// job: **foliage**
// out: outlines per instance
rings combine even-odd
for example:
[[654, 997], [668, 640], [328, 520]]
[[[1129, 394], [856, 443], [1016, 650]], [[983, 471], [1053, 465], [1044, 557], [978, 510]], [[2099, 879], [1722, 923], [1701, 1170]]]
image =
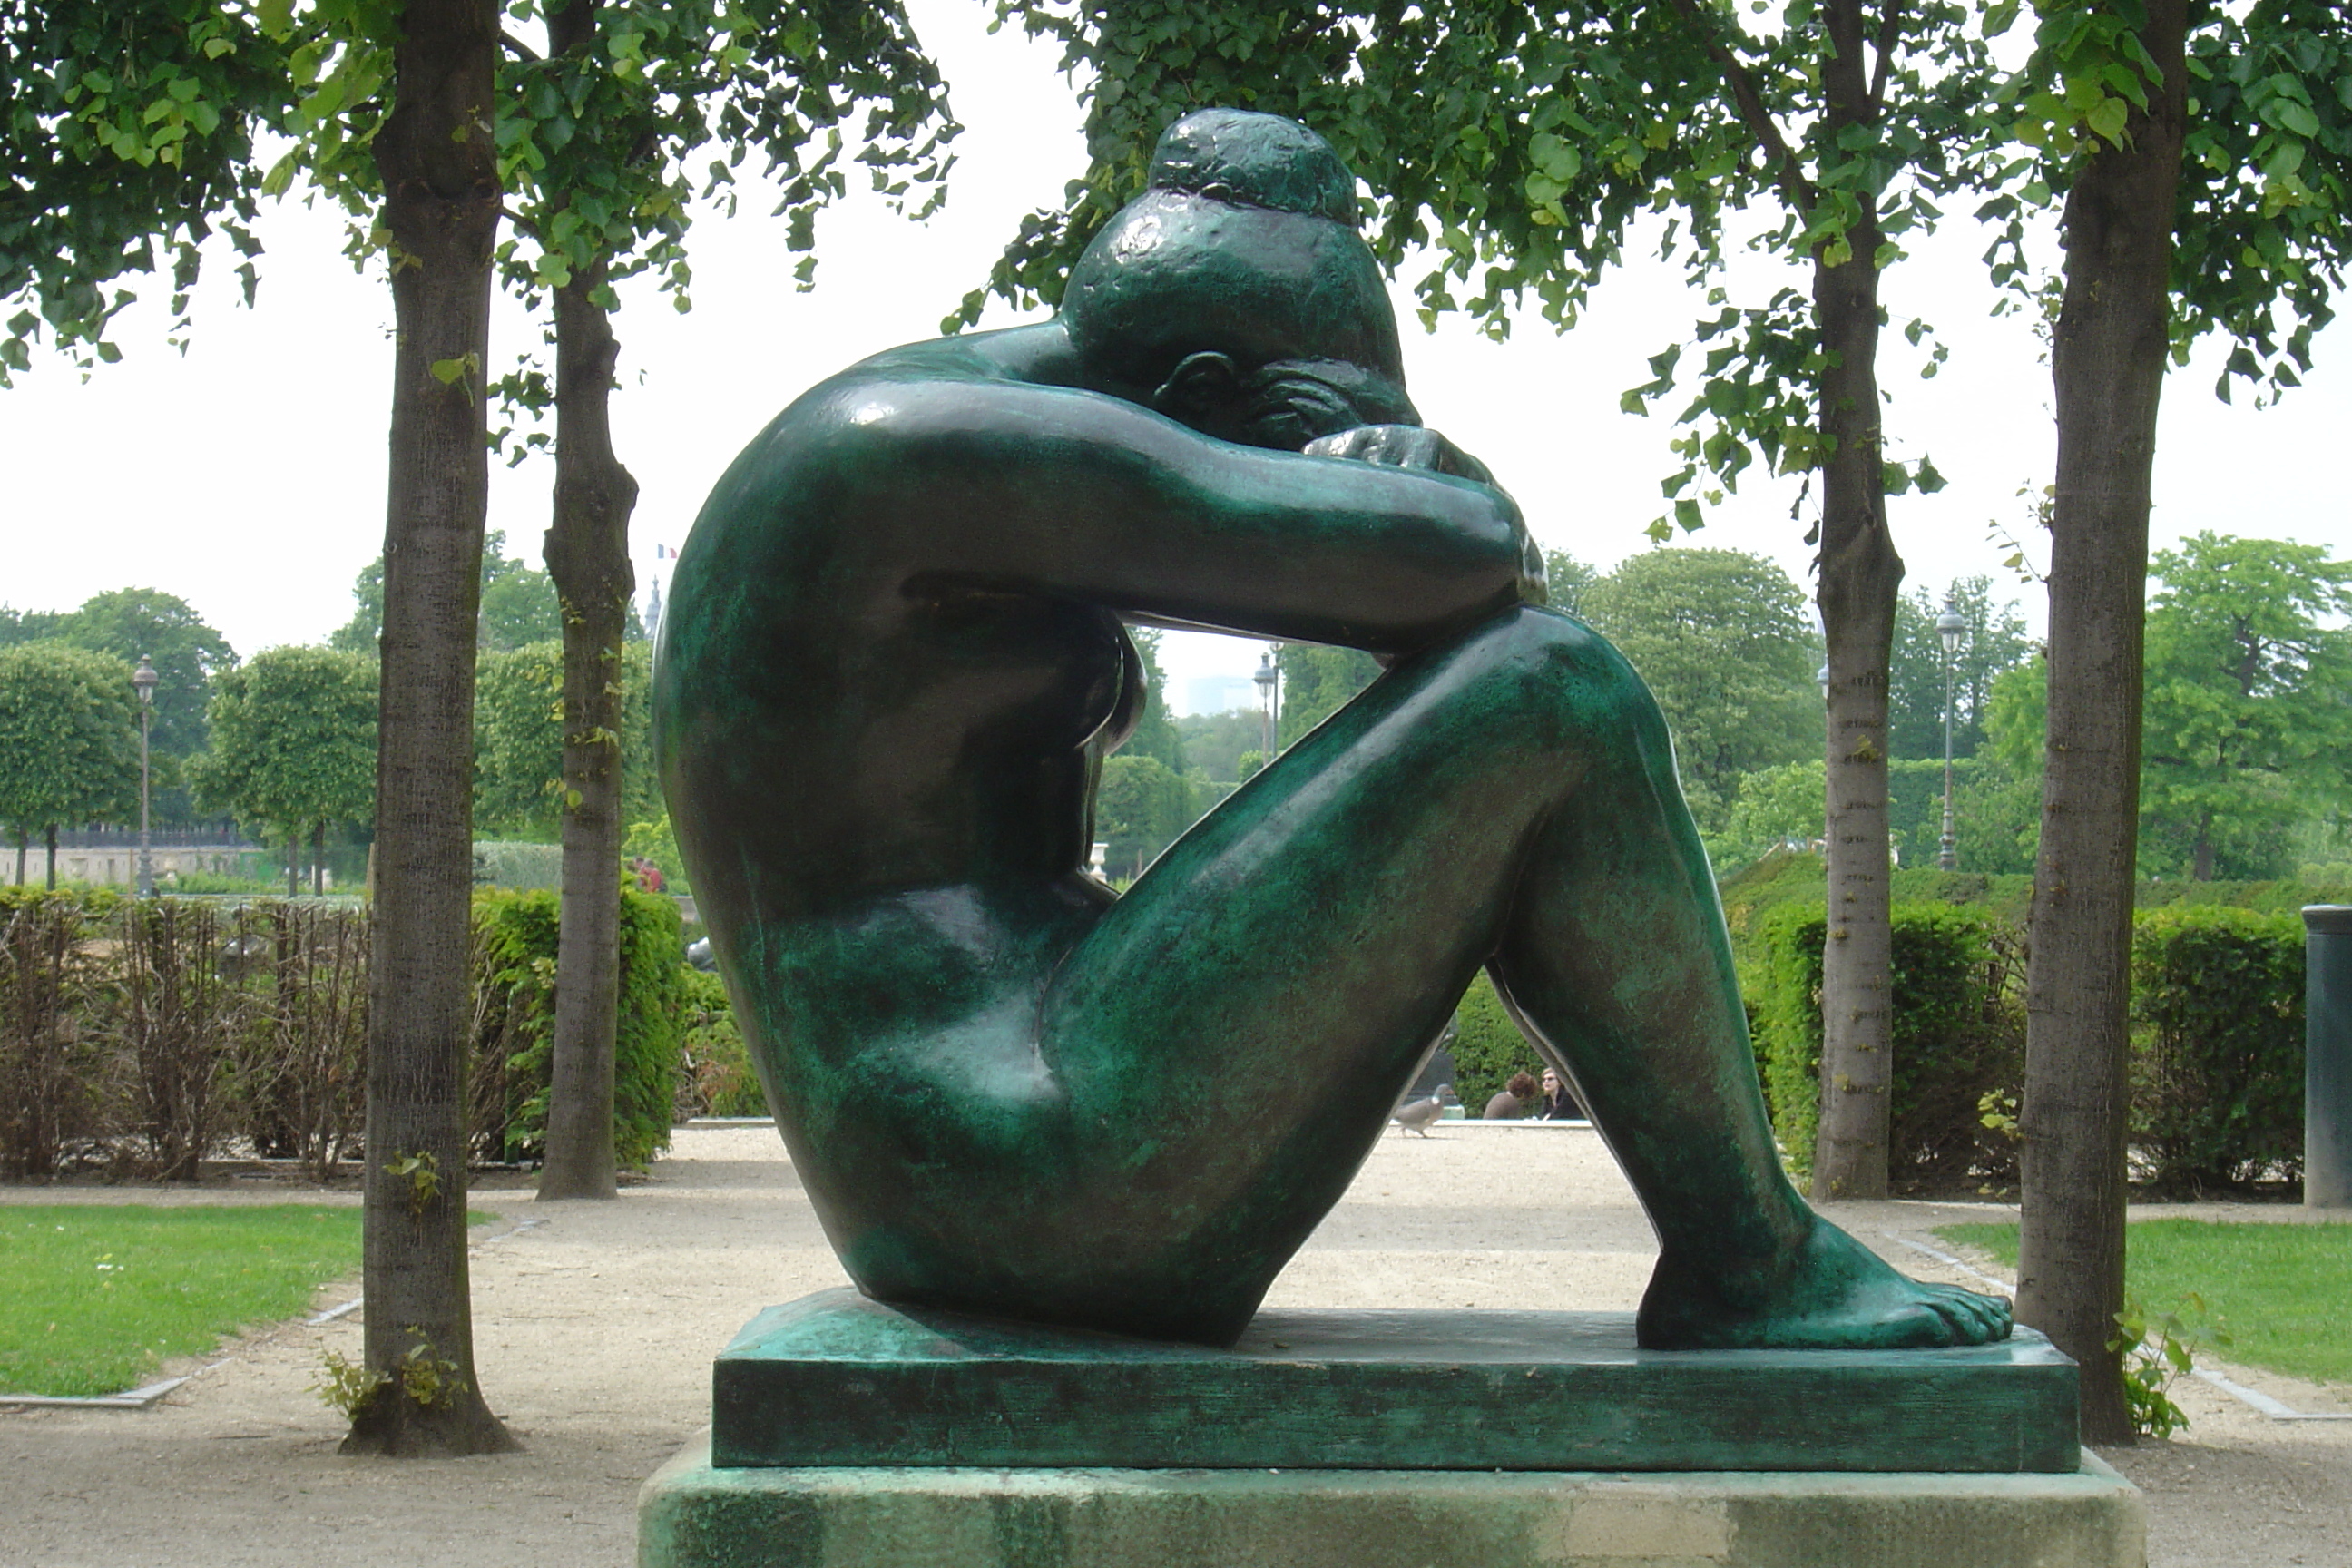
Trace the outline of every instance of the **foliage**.
[[[2352, 563], [2333, 562], [2325, 547], [2217, 536], [2207, 531], [2155, 559], [2162, 587], [2152, 598], [2147, 620], [2140, 817], [2140, 873], [2211, 879], [2277, 877], [2294, 868], [2294, 826], [2341, 805], [2341, 757], [2352, 741], [2352, 637], [2329, 623], [2352, 607]], [[1992, 752], [2019, 779], [2040, 776], [2047, 701], [2045, 669], [2037, 662], [1999, 676], [1987, 703]]]
[[119, 1393], [150, 1379], [165, 1361], [213, 1352], [223, 1337], [248, 1326], [306, 1311], [318, 1287], [352, 1275], [360, 1267], [361, 1215], [355, 1208], [302, 1205], [159, 1207], [135, 1205], [31, 1205], [0, 1207], [0, 1276], [10, 1282], [0, 1297], [0, 1392], [89, 1396]]
[[1512, 1017], [1486, 972], [1481, 971], [1465, 992], [1455, 1013], [1456, 1035], [1450, 1047], [1455, 1065], [1455, 1092], [1471, 1115], [1475, 1117], [1493, 1095], [1502, 1090], [1513, 1076], [1524, 1072], [1539, 1075], [1544, 1066]]
[[2144, 861], [2210, 880], [2220, 863], [2235, 866], [2240, 876], [2292, 868], [2277, 851], [2293, 823], [2344, 802], [2342, 758], [2352, 746], [2352, 637], [2334, 624], [2352, 609], [2352, 563], [2334, 563], [2326, 547], [2201, 533], [2155, 557], [2154, 574], [2165, 585], [2152, 597], [2148, 620], [2141, 801]]
[[2304, 930], [2298, 917], [2214, 907], [2142, 911], [2135, 921], [2133, 952], [2132, 1143], [2147, 1163], [2147, 1178], [2158, 1190], [2200, 1193], [2234, 1189], [2267, 1173], [2300, 1171], [2304, 1129]]
[[0, 826], [23, 843], [26, 835], [45, 829], [119, 816], [136, 807], [138, 777], [136, 702], [129, 664], [59, 642], [48, 640], [0, 648]]
[[680, 1121], [691, 1116], [758, 1117], [770, 1112], [723, 984], [718, 974], [688, 968], [683, 976], [684, 1068], [679, 1079], [677, 1113]]
[[1596, 569], [1559, 550], [1545, 549], [1547, 601], [1551, 607], [1580, 616], [1583, 614], [1584, 595], [1601, 575]]
[[1286, 751], [1370, 685], [1382, 671], [1375, 657], [1360, 649], [1303, 643], [1280, 644], [1276, 658], [1281, 679], [1280, 747]]
[[[2022, 1069], [2021, 944], [1981, 912], [1948, 905], [1904, 903], [1893, 908], [1894, 1055], [1888, 1159], [1895, 1185], [1944, 1190], [1981, 1180], [2007, 1181], [2013, 1171], [2014, 1150], [1982, 1120], [1985, 1096], [2013, 1088]], [[1821, 976], [1826, 921], [1821, 910], [1799, 906], [1774, 911], [1757, 921], [1753, 952], [1755, 1043], [1777, 1133], [1795, 1167], [1811, 1166], [1820, 1091]]]
[[214, 678], [236, 664], [236, 653], [225, 638], [180, 597], [156, 590], [132, 588], [95, 595], [72, 612], [54, 618], [56, 638], [134, 665], [142, 656], [150, 658], [159, 677], [153, 698], [151, 745], [160, 755], [184, 756], [202, 751], [205, 743], [205, 711]]
[[559, 845], [537, 841], [478, 840], [473, 846], [473, 881], [478, 888], [513, 890], [555, 889], [561, 885], [562, 852]]
[[108, 1061], [101, 1037], [84, 1023], [105, 998], [105, 968], [90, 940], [93, 923], [82, 901], [75, 896], [0, 889], [0, 1179], [14, 1182], [50, 1175], [100, 1131]]
[[667, 813], [654, 820], [630, 823], [624, 837], [623, 854], [625, 860], [643, 858], [653, 863], [663, 875], [665, 889], [675, 895], [686, 895], [691, 892], [684, 863], [673, 833]]
[[[475, 811], [478, 831], [554, 839], [562, 826], [562, 654], [560, 643], [544, 641], [506, 652], [487, 652], [478, 661], [475, 725]], [[662, 814], [650, 741], [650, 647], [638, 641], [623, 649], [622, 758], [622, 821], [644, 820]]]
[[321, 834], [330, 823], [366, 823], [373, 817], [376, 771], [377, 667], [373, 657], [308, 647], [265, 649], [246, 664], [219, 676], [209, 715], [213, 750], [191, 769], [201, 796], [282, 838]]
[[134, 297], [124, 279], [171, 269], [174, 337], [185, 327], [188, 295], [201, 265], [200, 243], [217, 228], [246, 258], [237, 269], [250, 301], [259, 246], [250, 231], [261, 174], [252, 154], [255, 132], [276, 128], [286, 108], [284, 56], [250, 7], [197, 0], [149, 0], [132, 6], [108, 0], [13, 0], [0, 5], [0, 54], [10, 62], [0, 77], [0, 303], [17, 306], [0, 342], [0, 388], [30, 365], [28, 345], [47, 332], [83, 367], [121, 358], [107, 333], [110, 318]]
[[1956, 579], [1945, 595], [1935, 595], [1924, 584], [1898, 601], [1889, 675], [1889, 747], [1894, 758], [1942, 758], [1944, 749], [1945, 656], [1936, 624], [1947, 603], [1954, 605], [1967, 624], [1963, 638], [1953, 658], [1953, 754], [1971, 758], [1983, 744], [1985, 710], [1994, 679], [2026, 661], [2034, 650], [2014, 602], [1993, 604], [1988, 576]]
[[2139, 1300], [2127, 1297], [2124, 1308], [2116, 1314], [2116, 1333], [2106, 1348], [2125, 1354], [2125, 1399], [2137, 1434], [2163, 1440], [2189, 1424], [2188, 1415], [2168, 1396], [2173, 1378], [2194, 1371], [2194, 1352], [2208, 1344], [2227, 1348], [2234, 1341], [2219, 1317], [2209, 1310], [2203, 1298], [2191, 1292], [2172, 1311], [2150, 1312]]
[[[559, 902], [551, 892], [485, 893], [476, 897], [475, 1028], [472, 1139], [483, 1157], [509, 1161], [531, 1157], [543, 1138], [551, 1070]], [[686, 981], [677, 905], [667, 897], [625, 890], [622, 898], [619, 1001], [614, 1118], [615, 1155], [625, 1165], [641, 1169], [667, 1142], [682, 1061]]]
[[1706, 836], [1709, 858], [1719, 878], [1752, 865], [1777, 850], [1809, 848], [1820, 845], [1823, 825], [1824, 761], [1817, 756], [1786, 763], [1740, 774], [1720, 833]]
[[1144, 705], [1134, 727], [1120, 746], [1119, 754], [1129, 758], [1151, 757], [1179, 773], [1185, 772], [1184, 740], [1169, 714], [1164, 675], [1157, 659], [1160, 633], [1155, 628], [1129, 627], [1129, 636], [1143, 663]]
[[1242, 752], [1258, 749], [1263, 731], [1262, 717], [1254, 710], [1234, 709], [1212, 714], [1185, 715], [1176, 724], [1184, 745], [1185, 772], [1203, 779], [1230, 784], [1242, 776], [1237, 769]]
[[1662, 549], [1637, 553], [1581, 592], [1581, 616], [1608, 637], [1638, 669], [1664, 712], [1684, 787], [1703, 831], [1720, 831], [1743, 775], [1820, 752], [1821, 700], [1815, 679], [1820, 649], [1802, 596], [1778, 564], [1758, 556], [1723, 550]]
[[1155, 757], [1118, 755], [1105, 761], [1094, 804], [1096, 832], [1108, 846], [1106, 868], [1123, 877], [1139, 876], [1146, 866], [1196, 819], [1192, 792], [1186, 779]]

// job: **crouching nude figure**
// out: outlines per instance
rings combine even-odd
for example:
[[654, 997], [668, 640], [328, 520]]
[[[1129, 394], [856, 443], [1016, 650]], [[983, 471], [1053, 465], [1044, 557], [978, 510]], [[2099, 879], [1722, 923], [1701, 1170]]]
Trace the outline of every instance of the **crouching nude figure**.
[[[1396, 326], [1372, 258], [1354, 229], [1353, 179], [1313, 134], [1274, 117], [1207, 110], [1178, 122], [1160, 143], [1150, 187], [1092, 243], [1048, 323], [891, 349], [815, 386], [772, 421], [719, 482], [678, 563], [656, 675], [658, 750], [680, 845], [744, 1034], [803, 1183], [853, 1279], [876, 1299], [1141, 1336], [1228, 1344], [1367, 1155], [1417, 1061], [1483, 964], [1540, 1052], [1572, 1081], [1644, 1203], [1663, 1248], [1637, 1323], [1647, 1347], [1900, 1347], [1984, 1342], [2009, 1332], [2006, 1302], [1906, 1279], [1805, 1205], [1775, 1158], [1709, 868], [1683, 803], [1660, 713], [1637, 675], [1602, 637], [1545, 605], [1538, 552], [1486, 470], [1420, 423], [1404, 392]], [[1120, 896], [1084, 872], [1097, 768], [1139, 714], [1141, 666], [1121, 623], [1197, 627], [1370, 649], [1387, 673], [1192, 827]]]

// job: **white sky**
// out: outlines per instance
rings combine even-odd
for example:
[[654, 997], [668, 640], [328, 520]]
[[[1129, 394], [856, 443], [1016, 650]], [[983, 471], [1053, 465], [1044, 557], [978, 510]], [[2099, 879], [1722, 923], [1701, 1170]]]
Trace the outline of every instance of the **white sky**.
[[[258, 308], [236, 308], [228, 266], [217, 264], [199, 294], [193, 345], [184, 357], [163, 345], [160, 289], [121, 323], [125, 361], [83, 381], [62, 358], [41, 358], [0, 401], [0, 604], [61, 610], [106, 589], [149, 585], [184, 596], [240, 650], [320, 639], [349, 618], [352, 578], [381, 549], [392, 305], [380, 276], [356, 274], [341, 257], [341, 219], [291, 205], [268, 215]], [[1052, 204], [1084, 164], [1079, 108], [1049, 48], [984, 28], [986, 9], [970, 0], [915, 0], [909, 9], [947, 76], [965, 132], [947, 210], [919, 228], [862, 193], [820, 221], [818, 289], [795, 294], [779, 224], [752, 198], [732, 222], [709, 216], [692, 231], [695, 310], [683, 316], [641, 284], [618, 317], [623, 384], [614, 402], [615, 445], [643, 487], [631, 534], [641, 590], [653, 580], [656, 543], [681, 544], [705, 492], [737, 450], [800, 389], [865, 353], [922, 336], [978, 281], [1024, 212]], [[1659, 512], [1673, 409], [1645, 419], [1619, 413], [1619, 394], [1649, 377], [1644, 359], [1682, 336], [1705, 309], [1666, 268], [1638, 262], [1603, 284], [1577, 331], [1558, 336], [1531, 313], [1508, 344], [1489, 343], [1455, 320], [1423, 335], [1398, 291], [1412, 389], [1427, 420], [1488, 461], [1545, 542], [1603, 567], [1649, 544], [1641, 531]], [[1881, 364], [1891, 450], [1932, 455], [1949, 488], [1889, 502], [1912, 585], [2003, 569], [1987, 531], [1998, 521], [2046, 563], [2046, 537], [2028, 528], [2020, 486], [2046, 484], [2053, 456], [2048, 374], [2028, 326], [1994, 318], [1979, 257], [1988, 239], [1960, 219], [1887, 276], [1885, 295], [1895, 322], [1927, 314], [1951, 349], [1936, 380], [1916, 379], [1916, 354], [1890, 331]], [[2210, 347], [2167, 386], [2156, 481], [2156, 545], [2202, 530], [2319, 542], [2352, 557], [2352, 506], [2339, 475], [2313, 460], [2352, 435], [2352, 328], [2340, 322], [2319, 337], [2315, 373], [2278, 407], [2223, 406], [2210, 394], [2221, 351]], [[1689, 542], [1774, 557], [1811, 593], [1804, 523], [1790, 521], [1796, 482], [1753, 479]], [[490, 524], [536, 564], [552, 465], [539, 458], [495, 476]], [[1189, 678], [1254, 668], [1258, 645], [1171, 633], [1162, 651], [1179, 710]], [[494, 325], [493, 361], [537, 343], [539, 327], [505, 304]], [[1780, 280], [1804, 287], [1803, 274], [1760, 266], [1738, 280], [1738, 302], [1760, 304]], [[2014, 595], [2038, 626], [2041, 589], [2020, 582]]]

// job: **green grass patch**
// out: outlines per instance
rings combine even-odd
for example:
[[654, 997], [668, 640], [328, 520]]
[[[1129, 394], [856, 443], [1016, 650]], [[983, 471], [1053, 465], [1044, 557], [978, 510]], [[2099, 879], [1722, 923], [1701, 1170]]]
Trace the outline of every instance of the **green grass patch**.
[[[362, 1215], [358, 1207], [287, 1205], [267, 1206], [0, 1205], [0, 1393], [97, 1396], [138, 1386], [168, 1359], [210, 1352], [223, 1337], [249, 1325], [289, 1318], [306, 1311], [318, 1287], [360, 1270]], [[478, 1211], [468, 1217], [476, 1225], [496, 1216]]]
[[[2163, 1218], [2129, 1226], [2126, 1292], [2150, 1312], [2173, 1311], [2186, 1294], [2198, 1294], [2222, 1321], [2235, 1342], [2219, 1358], [2317, 1382], [2352, 1382], [2352, 1338], [2342, 1331], [2344, 1303], [2352, 1298], [2352, 1224], [2238, 1223]], [[1938, 1236], [1982, 1249], [2014, 1269], [2019, 1247], [2016, 1225], [1973, 1224], [1941, 1227]]]

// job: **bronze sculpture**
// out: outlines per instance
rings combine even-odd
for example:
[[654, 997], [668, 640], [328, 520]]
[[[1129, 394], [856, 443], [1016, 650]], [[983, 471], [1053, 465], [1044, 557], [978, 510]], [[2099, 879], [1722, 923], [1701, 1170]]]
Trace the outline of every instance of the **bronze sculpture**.
[[[770, 424], [718, 484], [678, 563], [656, 676], [656, 742], [677, 833], [739, 1017], [804, 1184], [854, 1279], [878, 1300], [1150, 1337], [1228, 1344], [1372, 1146], [1417, 1060], [1483, 963], [1541, 1052], [1571, 1079], [1646, 1205], [1664, 1250], [1638, 1321], [1648, 1347], [1892, 1347], [1985, 1342], [2009, 1331], [2006, 1302], [1905, 1279], [1808, 1208], [1783, 1177], [1759, 1096], [1711, 874], [1681, 799], [1665, 730], [1640, 679], [1605, 640], [1543, 604], [1540, 558], [1511, 501], [1477, 463], [1417, 421], [1380, 273], [1354, 229], [1353, 179], [1320, 139], [1285, 120], [1213, 110], [1181, 120], [1160, 142], [1150, 190], [1095, 239], [1051, 322], [888, 350], [813, 388]], [[1381, 655], [1389, 672], [1185, 834], [1121, 897], [1084, 874], [1093, 779], [1139, 710], [1141, 668], [1122, 621], [1343, 644]]]

